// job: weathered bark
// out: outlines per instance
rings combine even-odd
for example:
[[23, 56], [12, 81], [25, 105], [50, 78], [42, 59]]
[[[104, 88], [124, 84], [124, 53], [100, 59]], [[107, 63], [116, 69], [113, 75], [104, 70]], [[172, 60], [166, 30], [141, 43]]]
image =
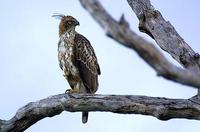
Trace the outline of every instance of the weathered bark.
[[19, 132], [25, 130], [38, 121], [46, 117], [51, 117], [59, 114], [64, 111], [76, 112], [89, 111], [89, 112], [96, 111], [100, 111], [117, 113], [122, 114], [137, 114], [150, 115], [155, 117], [161, 120], [168, 120], [174, 118], [178, 118], [193, 119], [200, 120], [200, 105], [196, 103], [189, 99], [172, 99], [156, 97], [152, 97], [131, 95], [94, 95], [72, 94], [59, 94], [61, 95], [56, 95], [34, 102], [29, 103], [23, 107], [18, 110], [16, 114], [12, 119], [8, 120], [0, 120], [0, 132]]
[[129, 4], [137, 16], [139, 20], [139, 27], [140, 31], [144, 32], [151, 36], [162, 49], [167, 52], [177, 61], [183, 66], [191, 70], [199, 71], [200, 69], [200, 55], [193, 50], [176, 31], [169, 21], [167, 21], [164, 19], [159, 11], [154, 9], [149, 0], [127, 0]]
[[135, 33], [129, 28], [128, 23], [125, 19], [123, 15], [119, 21], [120, 22], [118, 22], [111, 17], [97, 0], [80, 0], [81, 4], [101, 26], [106, 32], [107, 35], [115, 40], [121, 44], [136, 51], [149, 65], [155, 69], [158, 75], [179, 83], [195, 87], [200, 88], [200, 74], [192, 71], [191, 70], [183, 69], [174, 65], [167, 60], [162, 54], [154, 45], [147, 41], [143, 38], [139, 36]]
[[[140, 21], [139, 26], [140, 31], [144, 32], [151, 36], [161, 48], [167, 52], [185, 68], [185, 69], [178, 67], [170, 63], [155, 46], [136, 34], [130, 29], [128, 24], [123, 15], [119, 21], [114, 20], [97, 0], [80, 0], [83, 7], [90, 13], [106, 32], [107, 35], [126, 47], [133, 49], [153, 68], [156, 70], [157, 74], [166, 78], [180, 83], [198, 88], [200, 88], [200, 65], [199, 54], [195, 53], [192, 49], [178, 34], [170, 23], [165, 21], [161, 14], [156, 10], [154, 9], [149, 0], [128, 0], [129, 5], [130, 5]], [[81, 112], [86, 111], [90, 112], [95, 111], [100, 111], [117, 113], [122, 114], [140, 114], [153, 116], [161, 120], [168, 120], [174, 118], [179, 118], [200, 120], [200, 108], [199, 97], [197, 96], [190, 99], [172, 99], [161, 97], [154, 97], [130, 95], [96, 95], [70, 94], [59, 94], [61, 95], [56, 95], [34, 102], [29, 103], [18, 110], [15, 116], [9, 120], [0, 120], [0, 132], [19, 132], [25, 130], [35, 123], [44, 118], [57, 115], [64, 111], [75, 112]]]
[[[184, 67], [188, 69], [199, 73], [200, 71], [200, 55], [193, 50], [184, 40], [176, 31], [174, 27], [172, 26], [170, 22], [165, 20], [159, 11], [154, 9], [154, 8], [151, 4], [150, 0], [127, 0], [130, 6], [137, 16], [139, 20], [139, 28], [142, 32], [146, 33], [153, 38], [160, 47], [162, 49], [167, 52], [180, 64]], [[197, 94], [200, 95], [200, 89]]]

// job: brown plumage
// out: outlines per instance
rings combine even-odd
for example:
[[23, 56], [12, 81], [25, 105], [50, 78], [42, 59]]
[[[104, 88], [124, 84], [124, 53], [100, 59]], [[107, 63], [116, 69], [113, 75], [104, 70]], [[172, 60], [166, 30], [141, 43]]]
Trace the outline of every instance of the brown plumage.
[[[58, 57], [60, 68], [64, 71], [64, 75], [70, 85], [71, 89], [66, 90], [70, 93], [90, 93], [92, 94], [96, 92], [98, 88], [98, 75], [100, 75], [100, 70], [94, 50], [91, 45], [89, 41], [82, 35], [76, 32], [75, 27], [80, 24], [79, 23], [74, 17], [70, 16], [60, 15], [61, 14], [53, 16], [61, 18], [61, 21], [59, 27], [59, 35], [60, 39], [58, 45]], [[82, 123], [86, 123], [88, 119], [88, 112], [86, 111], [82, 113]]]

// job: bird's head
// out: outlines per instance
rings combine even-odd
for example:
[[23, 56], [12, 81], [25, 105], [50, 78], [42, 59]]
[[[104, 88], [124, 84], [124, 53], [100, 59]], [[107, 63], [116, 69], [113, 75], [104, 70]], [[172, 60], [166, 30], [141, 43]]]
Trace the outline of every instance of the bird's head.
[[78, 21], [78, 19], [77, 21], [74, 17], [70, 16], [66, 16], [62, 14], [55, 14], [51, 16], [54, 17], [55, 17], [61, 20], [59, 26], [59, 34], [60, 36], [66, 32], [73, 30], [75, 30], [75, 27], [78, 25], [80, 25]]

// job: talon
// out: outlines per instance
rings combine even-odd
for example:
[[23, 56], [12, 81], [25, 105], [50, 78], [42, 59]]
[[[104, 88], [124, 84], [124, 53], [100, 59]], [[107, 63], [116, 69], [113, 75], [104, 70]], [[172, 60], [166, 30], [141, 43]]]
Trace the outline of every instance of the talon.
[[68, 89], [64, 92], [67, 93], [71, 94], [74, 93], [79, 93], [79, 89], [77, 88], [73, 88], [75, 89]]
[[72, 89], [68, 89], [64, 92], [67, 93], [71, 93]]

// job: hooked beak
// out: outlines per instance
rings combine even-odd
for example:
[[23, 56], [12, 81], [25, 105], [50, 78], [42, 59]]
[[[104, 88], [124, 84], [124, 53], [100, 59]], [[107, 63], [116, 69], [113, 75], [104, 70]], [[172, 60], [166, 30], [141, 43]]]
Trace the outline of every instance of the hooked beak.
[[75, 24], [79, 26], [80, 24], [76, 19]]

